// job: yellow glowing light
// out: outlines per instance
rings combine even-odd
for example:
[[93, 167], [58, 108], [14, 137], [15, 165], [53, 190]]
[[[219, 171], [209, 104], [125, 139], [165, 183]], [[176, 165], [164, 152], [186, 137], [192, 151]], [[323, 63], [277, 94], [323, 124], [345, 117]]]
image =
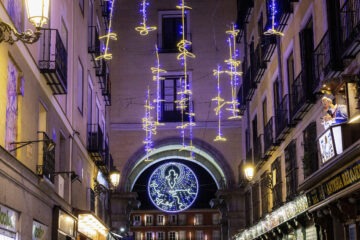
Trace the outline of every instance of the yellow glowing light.
[[95, 60], [105, 59], [106, 60], [111, 60], [112, 58], [112, 54], [108, 52], [109, 48], [109, 44], [110, 40], [117, 40], [117, 34], [111, 32], [112, 18], [113, 14], [114, 4], [115, 0], [113, 0], [111, 6], [110, 16], [109, 20], [108, 33], [105, 35], [99, 37], [99, 39], [106, 39], [106, 44], [104, 54], [101, 55], [95, 58]]
[[95, 238], [98, 234], [100, 234], [106, 237], [108, 229], [94, 216], [91, 214], [79, 214], [78, 228], [79, 232], [80, 232], [88, 236], [89, 237]]
[[153, 161], [149, 159], [149, 155], [152, 151], [153, 150], [152, 145], [153, 141], [152, 140], [152, 135], [156, 135], [157, 131], [156, 130], [157, 126], [155, 122], [153, 120], [152, 113], [151, 113], [154, 108], [151, 104], [149, 87], [148, 86], [147, 93], [147, 98], [145, 102], [144, 109], [145, 107], [145, 116], [142, 120], [143, 126], [143, 130], [145, 130], [145, 140], [142, 142], [145, 144], [146, 160], [144, 161]]
[[27, 15], [29, 20], [36, 28], [40, 28], [45, 24], [46, 24], [49, 18], [49, 12], [50, 0], [26, 0], [25, 3], [26, 3]]
[[218, 134], [214, 140], [215, 141], [226, 141], [227, 139], [222, 136], [221, 127], [221, 111], [222, 107], [227, 103], [223, 102], [225, 101], [222, 97], [221, 99], [220, 84], [220, 74], [224, 73], [224, 71], [220, 71], [220, 67], [218, 66], [219, 67], [215, 70], [213, 70], [213, 75], [217, 77], [217, 96], [211, 100], [217, 102], [217, 106], [214, 110], [216, 114], [218, 117]]
[[240, 30], [235, 29], [235, 25], [233, 24], [232, 23], [231, 29], [225, 32], [229, 35], [232, 36], [228, 38], [229, 51], [229, 59], [225, 59], [225, 63], [229, 66], [230, 70], [224, 72], [230, 76], [231, 94], [231, 101], [225, 102], [231, 106], [232, 107], [226, 108], [226, 110], [231, 112], [231, 116], [227, 119], [240, 119], [241, 117], [239, 114], [240, 110], [239, 112], [238, 106], [240, 105], [237, 99], [237, 83], [236, 81], [237, 77], [242, 75], [243, 73], [242, 72], [237, 70], [240, 65], [241, 65], [241, 61], [236, 60], [236, 36], [238, 35], [239, 31]]
[[275, 10], [276, 12], [275, 5], [275, 0], [272, 0], [272, 27], [266, 31], [265, 30], [264, 35], [276, 35], [283, 36], [285, 35], [281, 32], [276, 30], [275, 27]]
[[142, 9], [141, 11], [143, 15], [143, 17], [142, 21], [141, 26], [135, 28], [135, 30], [139, 32], [140, 34], [144, 36], [149, 34], [150, 31], [153, 31], [157, 29], [155, 26], [149, 27], [147, 26], [146, 21], [146, 7], [147, 5], [146, 0], [143, 0], [142, 5]]
[[164, 100], [160, 98], [160, 80], [164, 80], [165, 78], [160, 76], [160, 74], [166, 73], [167, 71], [160, 68], [160, 66], [159, 55], [157, 46], [155, 43], [156, 55], [157, 63], [156, 67], [151, 67], [152, 74], [154, 74], [153, 76], [153, 80], [156, 81], [156, 85], [157, 91], [156, 95], [157, 95], [155, 100], [154, 101], [156, 104], [156, 125], [164, 125], [164, 123], [161, 123], [159, 122], [160, 118], [160, 103], [164, 101]]
[[255, 171], [253, 166], [250, 164], [249, 164], [245, 166], [244, 170], [245, 176], [248, 181], [252, 181], [252, 180], [254, 176], [254, 171]]

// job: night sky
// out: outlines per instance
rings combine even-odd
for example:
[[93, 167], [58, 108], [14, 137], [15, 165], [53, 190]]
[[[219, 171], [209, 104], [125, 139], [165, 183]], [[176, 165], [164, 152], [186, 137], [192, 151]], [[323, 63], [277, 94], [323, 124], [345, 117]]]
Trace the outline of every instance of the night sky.
[[134, 186], [133, 191], [138, 193], [139, 196], [138, 199], [141, 203], [140, 209], [143, 210], [157, 209], [152, 203], [148, 196], [147, 189], [147, 184], [151, 174], [156, 168], [164, 163], [169, 162], [177, 162], [182, 163], [192, 169], [198, 179], [199, 185], [199, 190], [197, 198], [194, 203], [189, 209], [210, 208], [209, 202], [213, 198], [215, 198], [215, 194], [217, 190], [216, 183], [208, 172], [201, 166], [193, 162], [182, 160], [174, 159], [172, 160], [161, 161], [156, 163], [144, 171], [141, 175], [137, 180]]

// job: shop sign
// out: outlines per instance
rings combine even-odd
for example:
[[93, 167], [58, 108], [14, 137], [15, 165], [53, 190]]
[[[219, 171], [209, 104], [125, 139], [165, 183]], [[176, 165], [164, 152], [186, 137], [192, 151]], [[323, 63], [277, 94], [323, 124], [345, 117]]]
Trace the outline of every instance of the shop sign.
[[308, 202], [310, 206], [315, 204], [342, 190], [360, 181], [360, 161], [356, 162], [344, 170], [334, 176], [325, 182], [321, 185], [307, 193]]
[[285, 222], [306, 211], [308, 207], [307, 199], [305, 195], [303, 195], [290, 202], [289, 202], [269, 214], [259, 222], [255, 225], [239, 234], [236, 238], [236, 240], [246, 240], [256, 238], [265, 233]]
[[1, 228], [15, 232], [16, 232], [16, 225], [18, 217], [18, 213], [2, 205], [0, 205], [0, 228]]
[[48, 228], [47, 226], [38, 222], [34, 220], [33, 223], [32, 240], [43, 240], [45, 239], [47, 234]]

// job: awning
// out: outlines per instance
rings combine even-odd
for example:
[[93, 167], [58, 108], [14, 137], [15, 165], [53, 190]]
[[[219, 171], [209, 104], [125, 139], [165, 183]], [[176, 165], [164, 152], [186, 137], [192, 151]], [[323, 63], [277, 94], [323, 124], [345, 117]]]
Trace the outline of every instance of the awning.
[[90, 213], [79, 213], [78, 216], [78, 231], [89, 237], [93, 239], [99, 239], [96, 237], [105, 238], [106, 238], [108, 231], [107, 227], [105, 225], [101, 220], [92, 213], [88, 212]]

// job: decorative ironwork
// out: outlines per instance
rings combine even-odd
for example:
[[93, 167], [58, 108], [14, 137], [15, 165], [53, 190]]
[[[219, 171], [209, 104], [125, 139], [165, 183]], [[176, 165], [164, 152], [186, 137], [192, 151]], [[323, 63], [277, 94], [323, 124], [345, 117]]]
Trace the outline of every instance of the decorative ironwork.
[[65, 47], [62, 41], [59, 33], [57, 29], [41, 29], [42, 36], [40, 43], [40, 49], [39, 66], [40, 72], [44, 74], [48, 84], [52, 90], [54, 94], [67, 94], [67, 52]]
[[290, 122], [290, 118], [289, 103], [289, 96], [288, 94], [283, 97], [283, 98], [280, 104], [276, 110], [275, 121], [275, 126], [276, 140], [281, 141], [282, 141], [289, 131], [290, 127], [292, 126]]
[[94, 59], [100, 55], [100, 42], [98, 30], [96, 26], [89, 26], [88, 33], [88, 52], [94, 55]]
[[274, 151], [275, 142], [274, 133], [274, 126], [275, 118], [273, 117], [271, 117], [265, 126], [264, 131], [264, 153], [265, 157], [270, 155], [269, 154], [273, 151]]
[[14, 43], [20, 40], [21, 41], [25, 43], [30, 44], [34, 43], [38, 41], [41, 35], [40, 28], [37, 28], [35, 32], [29, 29], [25, 31], [20, 33], [12, 26], [4, 22], [0, 22], [0, 43], [4, 41], [12, 45]]
[[55, 147], [50, 147], [50, 144], [54, 144], [52, 141], [45, 132], [39, 132], [42, 136], [42, 161], [42, 165], [37, 165], [37, 175], [45, 176], [47, 178], [53, 183], [54, 183], [55, 161]]
[[103, 145], [104, 144], [103, 133], [101, 127], [97, 124], [88, 124], [87, 139], [87, 148], [90, 154], [90, 155], [95, 162], [102, 162], [103, 160], [103, 150], [104, 152]]
[[313, 96], [311, 93], [310, 89], [311, 89], [304, 75], [305, 75], [303, 71], [301, 71], [297, 77], [295, 79], [292, 85], [291, 91], [292, 91], [291, 99], [291, 103], [290, 107], [291, 115], [293, 121], [298, 121], [302, 119], [305, 114], [309, 109], [313, 99], [312, 100]]
[[348, 0], [344, 3], [340, 12], [341, 30], [341, 38], [343, 49], [343, 56], [347, 58], [351, 58], [355, 57], [360, 50], [360, 41], [359, 43], [360, 37], [360, 2], [355, 0]]

